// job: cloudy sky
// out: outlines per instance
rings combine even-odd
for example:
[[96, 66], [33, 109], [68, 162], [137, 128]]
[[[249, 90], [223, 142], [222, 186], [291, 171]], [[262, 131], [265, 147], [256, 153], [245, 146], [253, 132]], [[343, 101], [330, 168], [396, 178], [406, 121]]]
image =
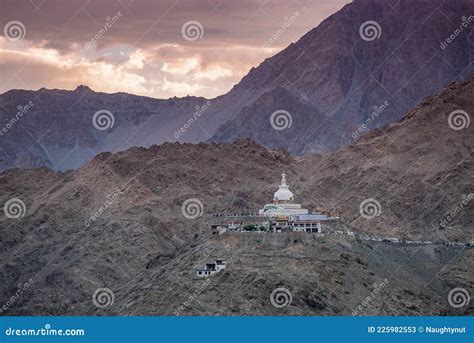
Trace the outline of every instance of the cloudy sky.
[[298, 0], [292, 1], [276, 0], [74, 0], [0, 0], [0, 23], [2, 27], [0, 39], [0, 93], [13, 89], [38, 89], [42, 87], [50, 88], [73, 89], [80, 84], [85, 84], [97, 91], [110, 92], [120, 91], [160, 98], [190, 95], [213, 97], [225, 93], [253, 67], [258, 66], [264, 59], [273, 55], [300, 37], [330, 15], [344, 6], [349, 0]]

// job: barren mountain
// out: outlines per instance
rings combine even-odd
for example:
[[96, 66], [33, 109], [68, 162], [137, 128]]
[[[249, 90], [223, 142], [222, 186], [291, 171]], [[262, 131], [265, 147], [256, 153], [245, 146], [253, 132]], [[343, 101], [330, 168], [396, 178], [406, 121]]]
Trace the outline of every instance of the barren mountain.
[[[417, 233], [442, 237], [448, 236], [452, 239], [473, 238], [474, 231], [474, 212], [470, 200], [474, 192], [474, 159], [473, 150], [474, 142], [473, 127], [469, 124], [471, 115], [474, 111], [474, 81], [471, 80], [451, 85], [438, 95], [426, 98], [400, 121], [362, 136], [355, 144], [331, 154], [306, 158], [301, 160], [302, 174], [307, 181], [300, 195], [319, 194], [321, 202], [348, 209], [344, 212], [345, 220], [359, 227], [370, 228], [384, 231], [389, 230], [396, 236]], [[361, 217], [357, 205], [367, 198], [376, 198], [382, 207], [381, 215], [368, 221]], [[441, 225], [442, 219], [452, 211], [459, 215], [447, 225]]]
[[[266, 60], [242, 79], [233, 91], [250, 90], [261, 95], [252, 106], [245, 107], [238, 115], [221, 126], [213, 136], [215, 142], [231, 141], [240, 137], [252, 138], [271, 148], [284, 148], [294, 154], [318, 153], [332, 151], [353, 141], [352, 132], [372, 115], [375, 107], [388, 103], [382, 114], [365, 129], [370, 130], [401, 119], [406, 112], [425, 97], [436, 93], [452, 81], [468, 78], [474, 74], [472, 63], [474, 33], [472, 24], [474, 8], [474, 1], [423, 1], [403, 0], [399, 1], [355, 1], [328, 18], [293, 44], [276, 55]], [[292, 116], [292, 124], [288, 129], [277, 132], [272, 127], [270, 118], [272, 113], [279, 110], [286, 110]], [[363, 27], [372, 28], [372, 35], [366, 35], [360, 32]], [[302, 111], [297, 107], [300, 102], [313, 106]], [[284, 94], [277, 87], [285, 88], [288, 94]], [[453, 41], [446, 45], [449, 36]]]
[[[474, 4], [471, 0], [433, 1], [402, 0], [398, 1], [356, 1], [346, 6], [306, 34], [302, 38], [249, 72], [229, 93], [210, 100], [192, 97], [161, 100], [121, 93], [109, 94], [95, 92], [85, 87], [79, 87], [74, 91], [51, 90], [43, 89], [36, 91], [12, 90], [0, 96], [0, 169], [19, 167], [35, 167], [46, 166], [56, 170], [72, 169], [82, 165], [98, 153], [106, 151], [116, 152], [134, 146], [145, 146], [175, 141], [196, 143], [205, 141], [230, 142], [238, 138], [251, 138], [272, 149], [283, 148], [295, 155], [333, 151], [352, 142], [354, 131], [363, 124], [366, 131], [397, 121], [423, 98], [439, 91], [453, 80], [462, 80], [474, 75], [472, 60], [473, 53], [472, 16]], [[272, 113], [283, 109], [291, 115], [292, 126], [278, 132], [271, 127], [270, 120]], [[104, 130], [99, 130], [93, 126], [94, 113], [103, 110], [109, 111], [114, 116], [114, 125]], [[380, 35], [375, 40], [364, 40], [359, 31], [361, 26], [368, 21], [375, 21], [379, 28], [372, 26]], [[386, 103], [383, 113], [367, 125], [367, 120], [373, 116], [374, 110]], [[18, 106], [24, 107], [32, 101], [32, 107], [17, 119]]]
[[[38, 91], [11, 90], [0, 96], [1, 117], [7, 130], [0, 135], [1, 148], [0, 153], [0, 168], [23, 167], [28, 168], [46, 166], [56, 170], [63, 170], [76, 168], [92, 158], [99, 152], [124, 150], [132, 146], [146, 146], [172, 139], [177, 122], [185, 122], [196, 110], [196, 105], [200, 108], [206, 104], [207, 99], [192, 97], [160, 100], [123, 93], [109, 94], [95, 92], [85, 86], [81, 86], [72, 91], [42, 89]], [[96, 111], [107, 110], [113, 115], [104, 114], [103, 121], [113, 117], [113, 124], [105, 122], [100, 127], [97, 119], [96, 126], [100, 128], [111, 126], [106, 130], [97, 129], [93, 124], [93, 117]], [[16, 118], [16, 114], [20, 109], [27, 108], [20, 117]], [[158, 142], [155, 137], [164, 137]], [[11, 118], [19, 119], [12, 122]], [[8, 127], [7, 122], [13, 123]]]
[[[384, 288], [358, 314], [411, 315], [473, 314], [472, 306], [455, 309], [447, 303], [447, 292], [456, 287], [472, 289], [474, 256], [473, 248], [435, 244], [410, 246], [368, 241], [346, 236], [314, 239], [307, 235], [277, 234], [229, 235], [211, 237], [209, 227], [212, 212], [254, 212], [272, 197], [282, 171], [287, 173], [288, 182], [298, 201], [308, 208], [340, 206], [342, 210], [342, 225], [363, 235], [426, 240], [438, 243], [450, 241], [473, 242], [474, 233], [472, 201], [462, 202], [474, 192], [472, 127], [449, 116], [454, 110], [474, 114], [474, 80], [451, 85], [438, 95], [425, 99], [399, 122], [364, 136], [351, 146], [329, 155], [295, 158], [283, 151], [271, 151], [252, 141], [241, 140], [231, 144], [190, 144], [168, 143], [148, 148], [133, 148], [114, 154], [104, 152], [79, 169], [62, 173], [43, 168], [34, 170], [14, 169], [0, 173], [1, 203], [17, 197], [25, 203], [25, 210], [19, 218], [0, 217], [2, 283], [0, 293], [4, 304], [27, 281], [32, 285], [1, 312], [7, 314], [124, 314], [173, 314], [187, 302], [180, 314], [350, 315], [384, 282]], [[194, 270], [211, 258], [225, 258], [228, 262], [228, 269], [205, 281], [195, 279]], [[271, 305], [269, 298], [272, 291], [279, 287], [289, 288], [293, 299], [288, 308], [279, 309]], [[103, 286], [114, 291], [115, 303], [103, 310], [93, 305], [92, 293]], [[203, 216], [187, 220], [181, 208], [186, 199], [198, 199], [203, 205]], [[381, 203], [378, 216], [364, 219], [359, 212], [359, 205], [369, 197]], [[454, 209], [458, 208], [444, 226], [439, 225]], [[202, 290], [190, 301], [197, 288]]]

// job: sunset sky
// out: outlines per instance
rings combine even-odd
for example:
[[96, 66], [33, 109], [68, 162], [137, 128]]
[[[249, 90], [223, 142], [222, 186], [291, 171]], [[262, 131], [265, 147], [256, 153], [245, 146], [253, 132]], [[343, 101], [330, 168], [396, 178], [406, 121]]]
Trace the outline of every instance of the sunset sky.
[[[0, 0], [0, 22], [2, 26], [0, 41], [0, 93], [13, 89], [29, 89], [50, 88], [73, 89], [80, 84], [85, 84], [97, 91], [110, 92], [120, 91], [160, 98], [190, 95], [213, 97], [225, 93], [253, 67], [258, 66], [264, 59], [273, 55], [296, 40], [327, 17], [344, 6], [349, 0], [301, 1], [198, 0], [194, 1], [142, 0], [113, 0], [91, 1], [83, 0], [61, 1], [37, 0]], [[183, 25], [192, 21], [190, 30], [183, 33]], [[273, 35], [276, 39], [269, 41]]]

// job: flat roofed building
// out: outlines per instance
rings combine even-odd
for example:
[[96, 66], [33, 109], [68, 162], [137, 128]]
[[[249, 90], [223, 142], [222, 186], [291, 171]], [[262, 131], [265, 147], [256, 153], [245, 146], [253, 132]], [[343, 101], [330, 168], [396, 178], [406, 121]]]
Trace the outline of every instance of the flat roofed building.
[[226, 260], [221, 259], [217, 259], [214, 261], [210, 261], [206, 262], [204, 268], [200, 268], [196, 269], [196, 276], [201, 278], [205, 278], [210, 276], [226, 268]]

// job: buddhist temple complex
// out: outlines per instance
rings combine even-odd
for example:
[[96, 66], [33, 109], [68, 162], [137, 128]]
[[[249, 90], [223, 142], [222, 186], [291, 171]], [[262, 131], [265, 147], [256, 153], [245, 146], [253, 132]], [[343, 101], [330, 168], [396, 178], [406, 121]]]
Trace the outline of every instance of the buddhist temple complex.
[[286, 173], [281, 173], [281, 182], [277, 190], [274, 194], [273, 202], [265, 204], [262, 209], [259, 210], [258, 215], [250, 215], [246, 214], [238, 215], [215, 215], [213, 219], [212, 234], [220, 234], [227, 231], [234, 231], [238, 232], [245, 231], [256, 231], [273, 232], [292, 231], [314, 233], [321, 233], [321, 221], [339, 219], [334, 217], [328, 217], [328, 215], [322, 212], [311, 212], [300, 204], [294, 203], [294, 195], [286, 181]]

